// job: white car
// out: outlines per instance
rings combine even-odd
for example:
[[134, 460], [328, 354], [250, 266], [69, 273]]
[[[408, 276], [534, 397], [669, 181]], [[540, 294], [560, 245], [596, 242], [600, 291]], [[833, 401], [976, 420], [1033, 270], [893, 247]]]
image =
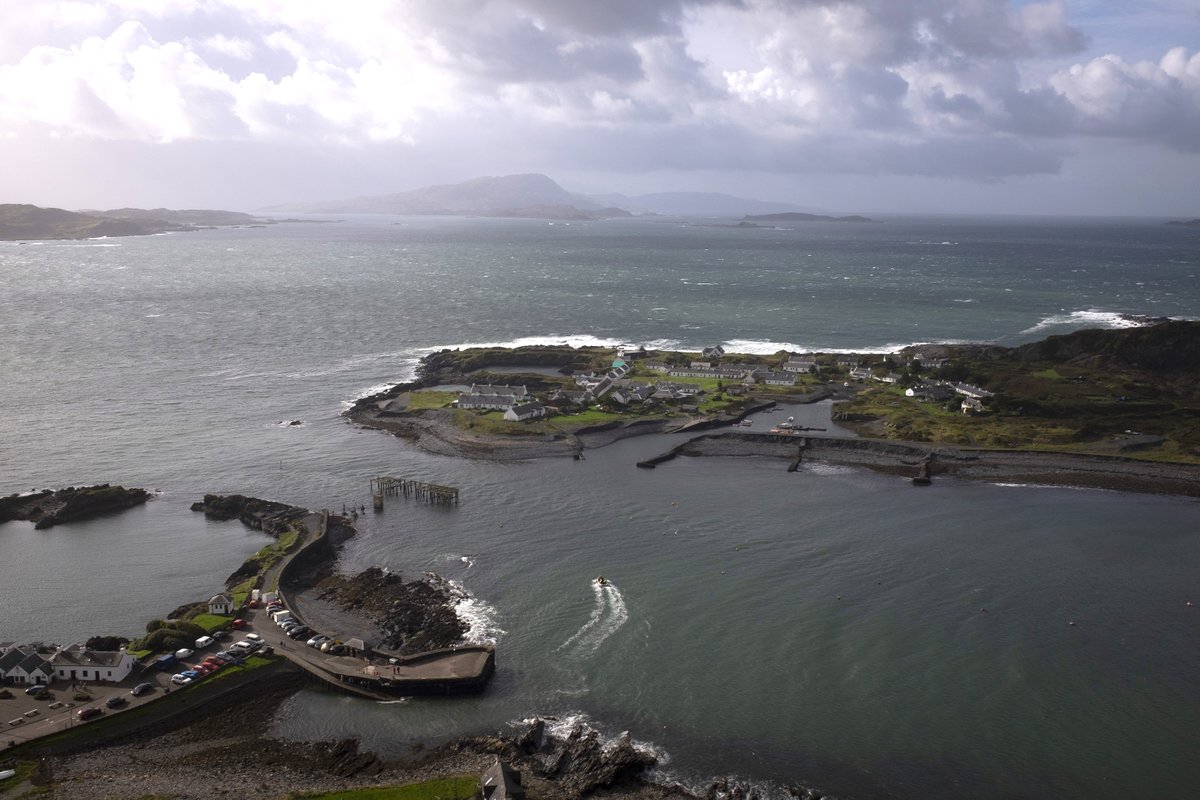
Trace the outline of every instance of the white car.
[[245, 638], [250, 641], [257, 642], [261, 642], [262, 638], [259, 634], [251, 632], [246, 634]]
[[180, 673], [172, 676], [171, 682], [178, 685], [186, 685], [191, 683], [194, 679], [189, 676]]
[[185, 648], [181, 648], [175, 652], [175, 657], [181, 660], [188, 658], [195, 653], [192, 649]]

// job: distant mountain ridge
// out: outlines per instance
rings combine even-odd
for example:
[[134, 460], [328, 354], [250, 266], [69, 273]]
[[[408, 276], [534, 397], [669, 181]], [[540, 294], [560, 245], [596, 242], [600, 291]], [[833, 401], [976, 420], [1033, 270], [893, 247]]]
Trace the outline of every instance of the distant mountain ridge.
[[338, 201], [277, 205], [262, 210], [267, 211], [296, 211], [310, 213], [376, 213], [422, 215], [456, 215], [527, 216], [521, 211], [539, 209], [545, 212], [555, 210], [555, 216], [570, 216], [569, 208], [577, 215], [600, 210], [600, 205], [581, 195], [572, 194], [548, 177], [540, 174], [523, 174], [495, 177], [481, 177], [457, 184], [435, 185], [400, 193], [359, 197]]
[[643, 213], [667, 215], [736, 218], [749, 213], [794, 212], [800, 210], [794, 205], [753, 200], [715, 193], [687, 192], [670, 192], [629, 196], [621, 194], [586, 195], [570, 192], [544, 174], [521, 174], [495, 177], [483, 177], [456, 184], [440, 184], [399, 193], [356, 197], [345, 200], [282, 204], [259, 209], [264, 212], [345, 213], [378, 213], [383, 214], [492, 216], [555, 219], [592, 219]]

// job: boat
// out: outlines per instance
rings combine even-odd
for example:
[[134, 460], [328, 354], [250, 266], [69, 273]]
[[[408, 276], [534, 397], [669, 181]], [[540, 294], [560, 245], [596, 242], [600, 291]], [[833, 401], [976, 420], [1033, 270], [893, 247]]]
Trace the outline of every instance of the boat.
[[608, 581], [603, 575], [599, 575], [595, 580], [596, 584], [603, 587], [608, 585]]

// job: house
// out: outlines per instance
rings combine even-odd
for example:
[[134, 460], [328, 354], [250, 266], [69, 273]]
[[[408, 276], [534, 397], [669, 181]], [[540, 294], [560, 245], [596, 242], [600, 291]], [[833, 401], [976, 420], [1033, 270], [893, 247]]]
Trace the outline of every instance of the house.
[[33, 651], [32, 648], [21, 648], [10, 644], [9, 646], [0, 657], [0, 681], [4, 681], [7, 677], [9, 671], [16, 667]]
[[516, 404], [518, 400], [517, 396], [512, 394], [502, 395], [484, 395], [460, 394], [456, 402], [457, 407], [461, 409], [505, 410]]
[[980, 399], [980, 400], [992, 397], [994, 393], [971, 384], [963, 383], [954, 383], [952, 385], [955, 392], [968, 398]]
[[527, 396], [528, 392], [526, 386], [495, 385], [481, 384], [472, 384], [468, 394], [475, 395], [512, 395], [518, 398], [523, 398]]
[[6, 680], [11, 683], [32, 685], [49, 683], [54, 678], [54, 668], [50, 661], [31, 646], [13, 647], [0, 657], [0, 680]]
[[980, 413], [984, 412], [983, 401], [979, 398], [967, 396], [962, 400], [961, 411], [965, 414]]
[[870, 368], [863, 366], [854, 366], [849, 373], [849, 377], [855, 380], [863, 381], [872, 378], [873, 374]]
[[485, 800], [521, 800], [527, 796], [522, 785], [520, 773], [498, 758], [483, 774], [480, 779], [480, 796]]
[[745, 379], [746, 385], [753, 385], [757, 383], [768, 385], [791, 386], [795, 384], [796, 380], [796, 374], [789, 372], [778, 372], [767, 369], [761, 369], [755, 371]]
[[819, 365], [815, 359], [809, 356], [792, 356], [782, 367], [783, 371], [794, 373], [805, 373], [814, 374], [820, 371]]
[[644, 365], [647, 368], [654, 371], [664, 373], [669, 372], [670, 366], [664, 362], [656, 361], [646, 361]]
[[909, 388], [905, 390], [905, 395], [929, 402], [942, 402], [952, 397], [955, 393], [949, 385], [938, 382], [932, 383], [921, 383]]
[[853, 368], [859, 366], [860, 357], [856, 354], [844, 354], [836, 356], [836, 363], [838, 367]]
[[718, 360], [725, 355], [726, 351], [720, 344], [709, 348], [705, 348], [702, 352], [703, 359]]
[[135, 658], [124, 651], [92, 651], [79, 643], [59, 650], [51, 658], [56, 679], [72, 681], [96, 681], [119, 682], [127, 678], [138, 662]]
[[208, 602], [208, 613], [216, 615], [228, 615], [233, 613], [233, 601], [226, 595], [220, 594], [210, 598]]
[[558, 390], [550, 395], [550, 401], [560, 403], [574, 405], [589, 405], [594, 401], [594, 397], [591, 391], [587, 390]]
[[591, 391], [595, 398], [599, 399], [613, 389], [613, 378], [606, 377], [593, 387]]
[[647, 352], [644, 346], [639, 346], [635, 348], [624, 346], [617, 350], [617, 358], [628, 361], [646, 358]]
[[697, 370], [711, 370], [713, 367], [712, 362], [706, 361], [695, 360], [690, 363], [690, 368]]
[[533, 402], [520, 405], [513, 406], [506, 410], [503, 419], [516, 422], [525, 421], [537, 418], [545, 417], [547, 413], [545, 406], [540, 403]]
[[901, 374], [891, 372], [877, 378], [878, 381], [888, 384], [897, 384], [901, 378]]

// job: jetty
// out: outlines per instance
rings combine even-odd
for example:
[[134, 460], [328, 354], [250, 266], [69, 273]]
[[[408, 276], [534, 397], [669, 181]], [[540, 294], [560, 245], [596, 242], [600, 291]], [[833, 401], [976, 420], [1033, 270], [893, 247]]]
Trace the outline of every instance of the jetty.
[[382, 476], [370, 479], [370, 490], [374, 511], [382, 511], [385, 496], [402, 496], [406, 499], [413, 498], [444, 507], [457, 506], [459, 502], [459, 489], [401, 477]]

